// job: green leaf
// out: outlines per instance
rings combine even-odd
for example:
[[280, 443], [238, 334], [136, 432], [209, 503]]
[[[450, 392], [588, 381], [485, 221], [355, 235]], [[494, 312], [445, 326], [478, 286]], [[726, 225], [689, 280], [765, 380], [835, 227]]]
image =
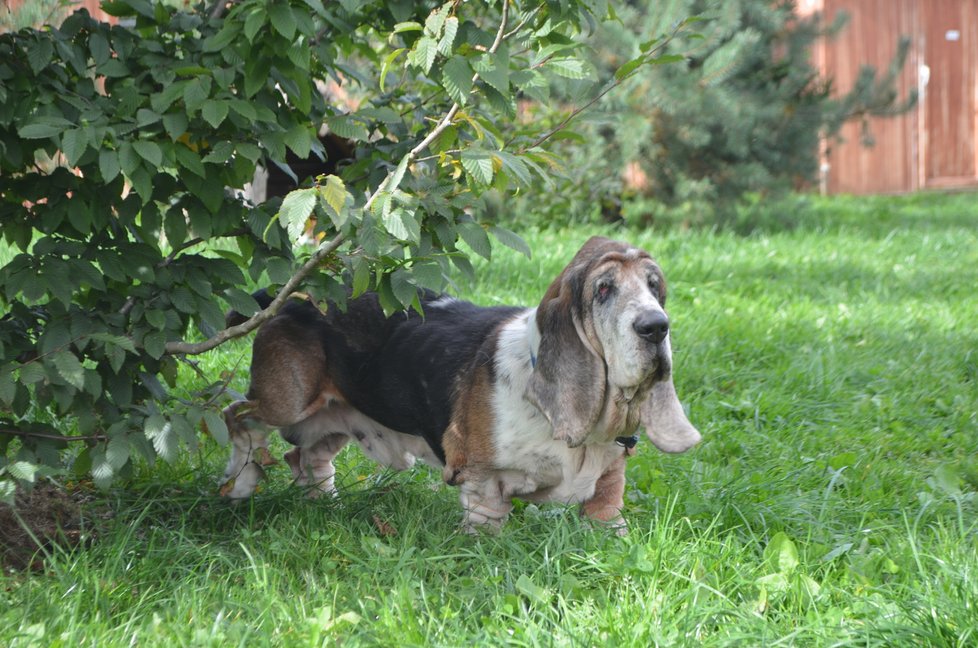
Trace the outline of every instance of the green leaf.
[[437, 37], [441, 32], [449, 12], [452, 7], [452, 3], [448, 3], [431, 11], [425, 22], [424, 29], [425, 33], [433, 37]]
[[50, 361], [54, 366], [59, 374], [67, 383], [80, 390], [84, 388], [84, 376], [85, 370], [82, 364], [74, 354], [66, 350], [62, 350], [55, 353], [50, 357]]
[[119, 146], [118, 156], [122, 171], [129, 177], [140, 167], [141, 163], [140, 157], [133, 147], [132, 143], [125, 141]]
[[480, 225], [472, 221], [462, 221], [457, 224], [457, 229], [461, 237], [469, 246], [472, 250], [487, 260], [491, 260], [491, 244], [485, 229]]
[[437, 46], [438, 52], [445, 56], [450, 56], [458, 29], [458, 20], [455, 16], [451, 16], [446, 21], [444, 27], [444, 32]]
[[764, 551], [764, 561], [772, 568], [783, 574], [789, 574], [796, 568], [799, 563], [797, 550], [791, 539], [783, 532], [777, 532], [771, 539]]
[[155, 111], [145, 108], [141, 108], [137, 111], [136, 120], [136, 124], [141, 128], [157, 122], [161, 119], [161, 115]]
[[648, 62], [655, 65], [667, 64], [685, 61], [686, 57], [680, 54], [665, 54], [661, 56], [652, 58]]
[[434, 290], [441, 290], [444, 286], [444, 277], [440, 266], [436, 263], [416, 263], [411, 266], [411, 272], [416, 284], [422, 287]]
[[143, 347], [148, 354], [155, 359], [161, 358], [165, 352], [166, 334], [164, 331], [154, 331], [145, 335], [143, 339]]
[[460, 105], [464, 105], [467, 101], [473, 85], [472, 80], [472, 71], [466, 59], [461, 56], [453, 56], [443, 67], [442, 83], [452, 100]]
[[345, 208], [348, 195], [345, 185], [342, 179], [334, 175], [328, 175], [325, 184], [319, 186], [318, 190], [320, 195], [326, 204], [331, 210], [330, 217], [336, 227], [339, 228], [345, 224], [346, 220]]
[[42, 381], [46, 378], [45, 372], [43, 367], [39, 361], [25, 363], [19, 367], [19, 381], [27, 385]]
[[180, 111], [178, 112], [168, 113], [162, 117], [163, 125], [168, 136], [175, 141], [187, 132], [188, 122], [188, 118], [184, 112]]
[[487, 185], [491, 184], [493, 176], [493, 166], [491, 158], [487, 152], [475, 150], [463, 150], [461, 157], [461, 163], [466, 172], [480, 184]]
[[89, 334], [89, 338], [101, 342], [105, 345], [112, 345], [117, 346], [131, 353], [135, 353], [136, 349], [131, 339], [124, 336], [107, 333], [97, 333]]
[[495, 53], [486, 53], [474, 66], [476, 71], [480, 73], [481, 79], [505, 97], [509, 97], [509, 64], [508, 51], [504, 48], [500, 48], [499, 52]]
[[53, 117], [45, 118], [37, 118], [36, 122], [20, 127], [17, 132], [20, 136], [26, 139], [42, 139], [58, 135], [74, 125], [66, 119]]
[[120, 469], [129, 461], [130, 455], [130, 445], [127, 436], [123, 434], [116, 434], [107, 442], [105, 450], [105, 459], [112, 468], [116, 471]]
[[420, 23], [412, 21], [400, 22], [395, 25], [393, 30], [391, 33], [392, 35], [405, 32], [414, 31], [422, 31], [423, 27]]
[[202, 178], [206, 178], [206, 170], [198, 154], [181, 143], [177, 143], [174, 147], [174, 150], [178, 164], [185, 169]]
[[88, 147], [89, 144], [85, 130], [81, 128], [77, 128], [65, 131], [62, 137], [61, 147], [69, 166], [75, 166]]
[[102, 179], [106, 184], [112, 181], [120, 172], [119, 160], [117, 152], [110, 149], [104, 148], [99, 151], [99, 168]]
[[399, 268], [389, 275], [391, 290], [395, 299], [405, 308], [409, 307], [417, 298], [417, 288], [411, 281], [410, 275], [402, 268]]
[[353, 268], [354, 266], [352, 288], [353, 298], [363, 294], [369, 287], [371, 272], [369, 262], [362, 256], [356, 256], [353, 261]]
[[162, 165], [163, 155], [159, 145], [152, 141], [148, 140], [134, 140], [131, 145], [135, 151], [140, 157], [148, 162], [155, 167], [159, 167]]
[[384, 191], [388, 193], [393, 193], [399, 186], [406, 172], [407, 166], [409, 162], [409, 156], [405, 154], [400, 161], [384, 187]]
[[279, 32], [284, 38], [291, 41], [294, 37], [296, 32], [297, 26], [296, 20], [291, 8], [287, 2], [271, 2], [268, 6], [268, 14], [271, 23], [275, 30]]
[[518, 183], [521, 187], [530, 187], [532, 180], [529, 169], [523, 159], [515, 155], [502, 151], [498, 151], [493, 157], [500, 162], [502, 171], [506, 173]]
[[294, 191], [288, 194], [283, 201], [276, 217], [288, 233], [290, 240], [295, 241], [299, 239], [303, 233], [307, 222], [316, 204], [317, 198], [317, 192], [315, 188], [307, 188]]
[[436, 40], [429, 36], [423, 36], [417, 40], [408, 57], [408, 63], [424, 72], [426, 75], [430, 70], [438, 52], [438, 44]]
[[533, 582], [531, 578], [525, 574], [521, 574], [517, 580], [515, 585], [517, 590], [527, 598], [531, 603], [543, 606], [548, 605], [553, 597], [553, 593], [547, 588], [542, 587]]
[[0, 372], [0, 401], [9, 407], [13, 401], [16, 394], [16, 383], [11, 368], [5, 367]]
[[27, 46], [26, 50], [28, 62], [32, 72], [36, 75], [40, 73], [50, 62], [54, 53], [54, 45], [50, 39], [46, 38], [41, 38], [32, 42]]
[[220, 52], [233, 43], [241, 31], [241, 23], [237, 21], [226, 21], [219, 32], [205, 39], [203, 43], [203, 52]]
[[615, 71], [614, 76], [615, 80], [620, 81], [627, 77], [645, 62], [645, 55], [643, 54], [623, 64]]
[[213, 128], [217, 128], [224, 120], [227, 116], [229, 109], [229, 103], [225, 100], [207, 99], [203, 104], [201, 108], [201, 115]]
[[152, 443], [158, 455], [168, 462], [171, 462], [177, 458], [178, 454], [178, 439], [171, 426], [161, 414], [154, 414], [146, 418], [144, 425], [144, 432], [146, 436]]
[[249, 43], [253, 43], [255, 36], [264, 25], [267, 18], [267, 14], [264, 8], [260, 6], [251, 11], [244, 22], [244, 33]]
[[235, 98], [230, 101], [230, 109], [246, 119], [250, 121], [255, 121], [258, 117], [257, 111], [251, 103], [245, 100]]
[[559, 58], [553, 58], [548, 61], [545, 67], [562, 77], [578, 80], [585, 79], [590, 76], [589, 69], [583, 60], [572, 57], [561, 57]]
[[365, 125], [360, 122], [355, 120], [348, 114], [341, 114], [327, 118], [326, 123], [330, 131], [341, 137], [354, 140], [363, 141], [369, 139], [369, 133]]
[[205, 410], [203, 413], [203, 419], [208, 431], [218, 444], [222, 445], [227, 445], [229, 437], [227, 426], [223, 416], [213, 410]]
[[385, 90], [385, 84], [386, 78], [395, 59], [405, 52], [407, 48], [398, 48], [386, 56], [382, 64], [379, 82], [380, 89], [383, 93]]
[[251, 294], [239, 288], [231, 287], [224, 291], [223, 295], [225, 300], [232, 309], [245, 316], [249, 317], [260, 310], [259, 305]]
[[192, 114], [198, 110], [209, 96], [212, 84], [210, 77], [204, 76], [198, 76], [188, 82], [183, 91], [183, 97], [187, 113]]
[[507, 229], [497, 226], [490, 226], [489, 231], [501, 243], [507, 247], [521, 253], [527, 258], [531, 258], [532, 253], [530, 248], [526, 241], [517, 234]]
[[26, 461], [15, 461], [4, 466], [6, 472], [16, 479], [33, 483], [35, 480], [35, 476], [38, 471], [38, 466]]
[[313, 138], [309, 127], [302, 123], [297, 123], [284, 133], [284, 142], [298, 157], [304, 159], [309, 157], [311, 149]]
[[382, 215], [382, 221], [386, 230], [397, 239], [418, 243], [420, 239], [420, 225], [413, 214], [403, 208], [398, 207], [392, 210], [388, 213]]

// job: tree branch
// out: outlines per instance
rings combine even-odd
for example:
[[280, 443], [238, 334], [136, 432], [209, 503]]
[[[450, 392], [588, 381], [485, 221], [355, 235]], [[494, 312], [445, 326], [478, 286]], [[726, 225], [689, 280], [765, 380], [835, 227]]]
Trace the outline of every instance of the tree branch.
[[344, 242], [346, 237], [343, 233], [338, 233], [333, 239], [321, 245], [296, 273], [284, 284], [268, 307], [241, 324], [222, 330], [207, 340], [197, 343], [190, 343], [182, 341], [171, 341], [166, 343], [165, 349], [166, 353], [173, 354], [180, 353], [194, 355], [210, 350], [231, 339], [245, 335], [275, 315], [280, 307], [308, 274], [319, 265], [322, 260], [337, 249]]
[[9, 427], [6, 425], [0, 425], [0, 434], [7, 434], [24, 438], [32, 438], [59, 441], [67, 442], [90, 441], [105, 441], [109, 439], [108, 435], [100, 434], [88, 435], [66, 436], [36, 432], [28, 432], [15, 427]]

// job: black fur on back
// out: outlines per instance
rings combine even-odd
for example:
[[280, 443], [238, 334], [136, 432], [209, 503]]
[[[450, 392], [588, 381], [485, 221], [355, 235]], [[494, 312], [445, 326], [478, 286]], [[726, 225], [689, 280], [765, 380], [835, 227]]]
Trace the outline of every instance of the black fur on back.
[[[413, 311], [402, 311], [385, 318], [376, 293], [367, 293], [347, 301], [345, 310], [329, 301], [323, 313], [309, 301], [290, 300], [276, 316], [294, 318], [301, 326], [318, 328], [332, 380], [350, 404], [367, 416], [396, 431], [424, 437], [440, 460], [445, 461], [441, 438], [450, 421], [458, 377], [478, 362], [492, 363], [494, 354], [482, 350], [484, 360], [476, 357], [496, 328], [526, 310], [519, 307], [482, 307], [427, 291], [419, 293], [424, 317]], [[265, 290], [252, 295], [264, 309], [272, 299]]]

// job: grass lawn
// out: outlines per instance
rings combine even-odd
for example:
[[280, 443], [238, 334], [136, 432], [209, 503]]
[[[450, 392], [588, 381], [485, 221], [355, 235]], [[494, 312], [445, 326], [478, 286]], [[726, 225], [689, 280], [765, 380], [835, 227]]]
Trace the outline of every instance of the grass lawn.
[[[98, 495], [86, 509], [92, 541], [47, 555], [43, 570], [0, 575], [0, 644], [33, 646], [486, 645], [976, 646], [978, 637], [978, 195], [929, 195], [911, 197], [814, 199], [804, 212], [785, 214], [791, 228], [763, 227], [749, 235], [698, 230], [641, 231], [594, 227], [524, 233], [536, 254], [531, 261], [499, 248], [494, 264], [480, 266], [478, 284], [460, 286], [463, 296], [479, 303], [534, 303], [587, 236], [597, 233], [626, 239], [651, 251], [664, 267], [669, 285], [677, 389], [705, 440], [685, 456], [661, 456], [644, 438], [629, 465], [625, 515], [632, 529], [624, 539], [585, 527], [571, 508], [519, 506], [500, 536], [469, 537], [459, 534], [457, 493], [426, 468], [398, 474], [378, 470], [353, 449], [339, 460], [339, 499], [303, 500], [279, 465], [254, 500], [233, 507], [215, 496], [227, 450], [207, 439], [175, 464], [140, 468], [133, 482]], [[243, 342], [221, 348], [201, 360], [210, 374], [238, 367], [237, 389], [245, 388], [248, 345]]]

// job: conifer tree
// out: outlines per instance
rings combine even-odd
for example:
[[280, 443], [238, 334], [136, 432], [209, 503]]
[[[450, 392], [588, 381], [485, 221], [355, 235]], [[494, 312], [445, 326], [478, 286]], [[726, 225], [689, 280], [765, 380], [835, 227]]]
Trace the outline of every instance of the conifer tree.
[[[666, 0], [655, 3], [631, 2], [615, 8], [619, 20], [603, 24], [593, 42], [600, 73], [609, 77], [656, 35], [666, 33], [671, 25], [689, 16], [699, 16], [698, 33], [671, 41], [666, 52], [684, 56], [684, 63], [648, 67], [627, 86], [605, 98], [590, 119], [590, 146], [568, 145], [570, 192], [556, 192], [578, 216], [618, 215], [617, 200], [641, 196], [654, 213], [656, 203], [687, 212], [690, 219], [724, 218], [747, 192], [771, 193], [817, 180], [819, 137], [835, 137], [845, 121], [899, 113], [912, 107], [916, 97], [898, 98], [895, 81], [904, 63], [909, 43], [903, 41], [889, 69], [881, 73], [867, 66], [853, 87], [840, 96], [833, 91], [832, 79], [821, 78], [812, 58], [812, 48], [819, 39], [830, 38], [845, 26], [845, 16], [828, 25], [821, 16], [798, 17], [792, 0]], [[864, 143], [871, 144], [871, 133], [864, 127]]]

